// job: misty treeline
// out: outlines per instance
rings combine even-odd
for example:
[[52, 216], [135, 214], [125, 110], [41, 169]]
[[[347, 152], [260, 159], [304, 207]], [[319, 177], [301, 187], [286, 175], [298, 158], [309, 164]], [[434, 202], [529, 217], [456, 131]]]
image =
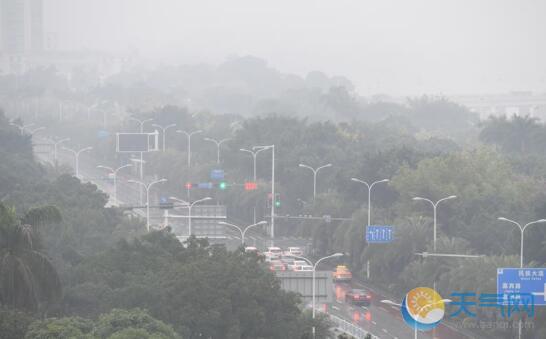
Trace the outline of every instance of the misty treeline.
[[[23, 135], [1, 114], [0, 119], [0, 154], [3, 160], [0, 167], [0, 191], [3, 195], [0, 210], [0, 338], [195, 338], [204, 336], [218, 338], [308, 338], [313, 321], [308, 311], [303, 311], [298, 296], [282, 291], [273, 274], [266, 270], [258, 257], [240, 252], [228, 252], [222, 247], [211, 247], [206, 240], [191, 239], [182, 245], [169, 230], [146, 233], [143, 223], [123, 215], [122, 211], [115, 208], [105, 208], [107, 196], [91, 184], [83, 184], [69, 174], [58, 174], [64, 169], [43, 167], [35, 161], [29, 135]], [[315, 321], [319, 336], [324, 337], [328, 324], [320, 317]]]
[[[245, 192], [240, 184], [252, 179], [252, 158], [239, 149], [260, 145], [276, 144], [276, 191], [280, 193], [281, 205], [276, 214], [346, 217], [353, 220], [342, 222], [276, 220], [276, 234], [312, 237], [315, 257], [339, 251], [350, 253], [344, 260], [359, 279], [366, 277], [366, 262], [370, 260], [371, 283], [397, 298], [416, 286], [436, 286], [444, 298], [455, 292], [496, 293], [496, 268], [519, 266], [519, 230], [496, 219], [501, 216], [525, 223], [546, 217], [546, 205], [543, 192], [546, 163], [544, 148], [545, 123], [530, 117], [493, 117], [482, 120], [468, 109], [443, 98], [423, 97], [396, 104], [382, 98], [359, 98], [347, 80], [311, 73], [304, 79], [282, 75], [256, 60], [244, 58], [229, 61], [218, 67], [168, 67], [117, 74], [98, 85], [86, 71], [71, 80], [78, 90], [66, 88], [66, 81], [55, 70], [41, 70], [44, 90], [32, 92], [21, 75], [17, 92], [18, 104], [10, 106], [9, 115], [48, 126], [47, 134], [71, 138], [73, 144], [95, 147], [86, 158], [92, 163], [122, 165], [129, 162], [129, 156], [116, 154], [114, 134], [119, 131], [138, 131], [138, 125], [126, 117], [153, 118], [158, 125], [176, 124], [178, 130], [204, 130], [192, 142], [192, 169], [187, 168], [186, 137], [171, 130], [167, 136], [166, 152], [146, 154], [146, 172], [169, 180], [161, 195], [185, 195], [184, 183], [209, 181], [210, 169], [224, 168], [229, 188], [220, 192], [192, 191], [192, 200], [209, 195], [227, 206], [230, 219], [245, 225], [268, 214], [266, 199], [271, 179], [271, 154], [267, 151], [259, 153], [257, 164], [258, 191]], [[224, 323], [203, 324], [184, 313], [163, 314], [162, 307], [190, 307], [194, 310], [215, 310], [205, 318], [215, 323], [217, 313], [232, 302], [229, 292], [220, 296], [192, 293], [196, 306], [166, 293], [177, 288], [193, 291], [192, 276], [200, 277], [202, 269], [189, 264], [191, 256], [207, 255], [194, 261], [228, 279], [237, 279], [210, 258], [216, 258], [224, 265], [239, 265], [257, 275], [251, 284], [271, 283], [269, 274], [257, 270], [253, 259], [195, 242], [186, 249], [164, 232], [145, 235], [143, 223], [125, 217], [118, 209], [105, 209], [106, 197], [92, 185], [78, 183], [64, 166], [45, 168], [33, 162], [29, 137], [22, 137], [4, 121], [2, 135], [12, 146], [3, 150], [10, 162], [2, 162], [0, 181], [6, 206], [15, 206], [20, 216], [33, 207], [56, 205], [64, 219], [61, 223], [40, 225], [44, 253], [48, 254], [60, 275], [64, 288], [63, 298], [44, 315], [85, 316], [92, 322], [113, 308], [142, 309], [188, 338], [210, 325], [210, 335], [232, 331], [234, 339], [257, 328], [266, 332], [267, 323], [261, 323], [260, 314], [289, 311], [298, 303], [272, 285], [268, 288], [272, 298], [279, 294], [286, 303], [273, 310], [254, 310], [264, 305], [245, 304], [244, 311], [259, 317], [249, 324], [238, 317], [233, 328], [222, 327]], [[364, 236], [368, 208], [366, 187], [350, 180], [353, 176], [368, 182], [388, 178], [391, 182], [373, 187], [371, 224], [395, 225], [395, 242], [389, 245], [365, 245]], [[432, 206], [411, 198], [419, 196], [435, 200], [451, 195], [458, 197], [439, 206], [437, 252], [486, 255], [481, 259], [420, 258], [416, 252], [432, 251]], [[525, 232], [524, 265], [542, 267], [546, 262], [546, 228], [536, 224]], [[334, 165], [319, 173], [316, 198], [313, 203], [312, 173], [297, 166], [301, 163], [316, 167], [330, 162]], [[216, 164], [216, 147], [202, 138], [231, 139], [221, 147], [221, 165]], [[507, 331], [484, 330], [481, 334], [497, 338], [513, 336]], [[300, 314], [290, 322], [282, 321], [288, 331], [299, 322], [310, 323]], [[59, 122], [57, 102], [51, 98], [61, 98], [65, 104], [63, 122]], [[545, 328], [538, 322], [530, 335], [546, 337]], [[111, 136], [97, 139], [98, 130], [108, 130]], [[272, 334], [261, 332], [264, 338], [286, 336], [283, 332]], [[212, 282], [197, 284], [206, 291], [215, 287]], [[106, 125], [97, 107], [109, 112]], [[210, 297], [223, 299], [227, 304], [210, 303]], [[43, 103], [35, 119], [33, 105]], [[481, 312], [480, 319], [492, 318], [494, 314]], [[544, 317], [543, 310], [537, 309], [538, 317]], [[94, 325], [87, 322], [90, 334]], [[127, 111], [117, 109], [128, 105]]]

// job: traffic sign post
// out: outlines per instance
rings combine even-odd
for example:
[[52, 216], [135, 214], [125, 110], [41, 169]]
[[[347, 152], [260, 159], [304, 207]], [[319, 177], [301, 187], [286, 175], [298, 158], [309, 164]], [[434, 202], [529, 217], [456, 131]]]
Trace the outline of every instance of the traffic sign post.
[[546, 268], [497, 268], [497, 294], [503, 298], [501, 304], [506, 305], [510, 304], [508, 300], [509, 296], [513, 296], [512, 298], [526, 295], [532, 298], [535, 306], [546, 306]]
[[366, 241], [369, 243], [389, 243], [393, 241], [394, 231], [392, 226], [373, 226], [371, 225], [366, 227]]

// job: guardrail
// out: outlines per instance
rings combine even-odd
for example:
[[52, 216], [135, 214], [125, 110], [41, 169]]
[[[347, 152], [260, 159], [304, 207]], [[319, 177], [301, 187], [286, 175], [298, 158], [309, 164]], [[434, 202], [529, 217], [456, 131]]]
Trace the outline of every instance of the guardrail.
[[366, 339], [367, 334], [371, 336], [367, 338], [376, 339], [380, 338], [358, 326], [344, 319], [328, 313], [330, 320], [334, 323], [334, 327], [340, 331], [352, 336], [358, 339]]

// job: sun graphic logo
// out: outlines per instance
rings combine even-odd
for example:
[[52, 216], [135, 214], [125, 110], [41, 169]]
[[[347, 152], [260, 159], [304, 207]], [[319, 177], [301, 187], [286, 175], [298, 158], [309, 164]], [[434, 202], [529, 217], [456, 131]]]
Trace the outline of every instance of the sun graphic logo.
[[440, 322], [444, 316], [445, 312], [445, 308], [444, 301], [438, 293], [433, 289], [426, 287], [417, 287], [408, 292], [404, 298], [401, 305], [401, 313], [406, 323], [413, 328], [422, 331], [427, 331], [436, 327]]

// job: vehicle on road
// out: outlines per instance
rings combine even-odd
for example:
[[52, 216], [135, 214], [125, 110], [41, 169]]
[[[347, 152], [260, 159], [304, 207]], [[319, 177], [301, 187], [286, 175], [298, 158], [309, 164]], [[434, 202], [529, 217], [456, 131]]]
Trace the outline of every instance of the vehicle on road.
[[302, 260], [294, 260], [293, 264], [289, 265], [288, 268], [290, 270], [295, 271], [296, 269], [297, 268], [301, 266], [307, 266], [309, 265], [306, 261]]
[[257, 248], [252, 246], [247, 246], [247, 248], [246, 246], [244, 250], [245, 252], [246, 253], [254, 253], [259, 254], [259, 252]]
[[304, 254], [302, 249], [299, 247], [287, 247], [289, 248], [285, 251], [284, 255], [289, 256], [301, 256]]
[[351, 303], [355, 305], [359, 305], [368, 306], [371, 304], [371, 294], [365, 290], [361, 289], [353, 289], [347, 292], [346, 291], [345, 298], [346, 302]]
[[348, 268], [344, 265], [338, 265], [335, 270], [332, 274], [333, 280], [335, 282], [348, 282], [352, 280], [352, 274]]
[[267, 252], [265, 253], [269, 253], [269, 256], [273, 259], [280, 259], [283, 253], [281, 248], [277, 247], [268, 247]]
[[286, 267], [281, 261], [277, 260], [273, 260], [275, 261], [271, 261], [270, 264], [269, 269], [272, 271], [285, 271], [286, 269]]
[[312, 272], [313, 270], [313, 266], [309, 265], [299, 265], [301, 266], [296, 266], [294, 269], [295, 272]]

